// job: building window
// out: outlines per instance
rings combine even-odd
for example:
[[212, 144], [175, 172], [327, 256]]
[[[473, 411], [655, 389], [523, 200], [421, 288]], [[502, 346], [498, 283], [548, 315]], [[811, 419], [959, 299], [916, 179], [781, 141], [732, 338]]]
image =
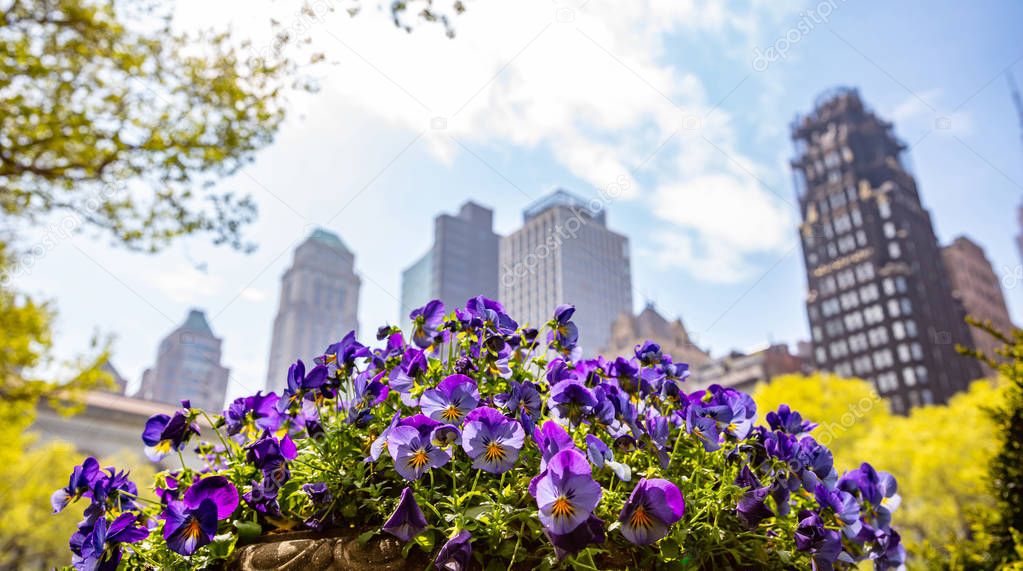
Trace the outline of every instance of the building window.
[[901, 250], [898, 243], [893, 241], [888, 243], [888, 253], [891, 258], [896, 259], [901, 256]]
[[873, 263], [869, 262], [865, 262], [858, 265], [855, 270], [857, 278], [860, 282], [868, 281], [874, 278], [875, 275]]
[[876, 324], [884, 320], [883, 311], [880, 304], [875, 304], [868, 307], [863, 310], [864, 317], [867, 324]]
[[884, 223], [883, 228], [884, 236], [889, 239], [891, 239], [895, 237], [896, 232], [894, 223], [889, 221]]
[[900, 363], [907, 363], [910, 359], [910, 354], [909, 347], [904, 344], [899, 344], [897, 347], [897, 351]]
[[864, 286], [860, 288], [860, 298], [863, 303], [867, 303], [875, 301], [879, 298], [879, 291], [877, 285], [872, 283]]
[[897, 340], [902, 340], [905, 336], [905, 328], [902, 322], [896, 320], [892, 325], [892, 331], [893, 337]]
[[891, 351], [888, 349], [885, 349], [874, 352], [873, 359], [875, 368], [880, 369], [887, 368], [894, 364], [894, 362]]
[[897, 300], [892, 299], [888, 301], [888, 312], [891, 317], [898, 317], [900, 314], [900, 308], [899, 304]]
[[863, 320], [862, 313], [858, 311], [847, 314], [844, 318], [844, 321], [847, 331], [854, 331], [863, 327]]

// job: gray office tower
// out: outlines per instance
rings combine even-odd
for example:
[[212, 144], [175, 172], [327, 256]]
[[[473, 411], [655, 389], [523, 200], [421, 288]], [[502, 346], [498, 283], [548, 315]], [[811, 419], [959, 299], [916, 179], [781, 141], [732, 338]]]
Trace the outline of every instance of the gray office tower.
[[982, 375], [976, 361], [957, 354], [955, 344], [972, 345], [971, 335], [965, 324], [963, 306], [954, 298], [928, 211], [923, 207], [914, 177], [906, 166], [905, 145], [893, 134], [893, 126], [866, 107], [855, 89], [842, 88], [821, 95], [813, 112], [796, 120], [791, 127], [797, 155], [792, 162], [803, 221], [800, 228], [808, 285], [806, 304], [817, 367], [847, 377], [859, 377], [872, 381], [880, 395], [889, 399], [893, 410], [901, 413], [916, 405], [943, 402]]
[[221, 365], [222, 340], [214, 335], [203, 311], [193, 308], [182, 324], [160, 341], [155, 365], [144, 371], [141, 386], [135, 397], [177, 405], [182, 399], [190, 400], [192, 406], [210, 411], [218, 411], [223, 409], [229, 376], [229, 369]]
[[335, 233], [318, 228], [295, 251], [293, 262], [282, 278], [278, 312], [274, 322], [266, 386], [268, 391], [279, 391], [285, 387], [288, 368], [296, 359], [302, 359], [309, 366], [315, 356], [320, 355], [328, 345], [339, 340], [349, 331], [358, 329], [357, 315], [361, 282], [354, 269], [354, 255]]
[[557, 304], [569, 303], [578, 307], [574, 319], [580, 330], [580, 345], [585, 355], [592, 356], [609, 344], [613, 324], [620, 314], [632, 312], [632, 289], [628, 238], [607, 229], [605, 212], [600, 201], [588, 201], [560, 189], [536, 202], [525, 210], [523, 227], [501, 240], [500, 269], [500, 299], [512, 317], [538, 328], [550, 319]]
[[434, 241], [429, 251], [402, 273], [401, 325], [406, 330], [410, 327], [409, 313], [434, 298], [443, 301], [448, 312], [465, 304], [469, 298], [481, 295], [494, 299], [498, 294], [498, 255], [500, 238], [493, 230], [493, 211], [470, 201], [463, 204], [457, 215], [441, 214], [434, 219]]

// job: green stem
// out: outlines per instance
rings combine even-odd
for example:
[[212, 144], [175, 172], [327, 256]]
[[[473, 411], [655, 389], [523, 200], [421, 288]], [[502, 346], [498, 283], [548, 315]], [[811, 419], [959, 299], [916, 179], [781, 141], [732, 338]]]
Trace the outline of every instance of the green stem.
[[481, 470], [477, 469], [473, 483], [473, 484], [470, 491], [470, 496], [475, 490], [480, 476]]
[[227, 453], [229, 457], [233, 458], [233, 451], [231, 446], [227, 442], [211, 418], [205, 410], [199, 410], [203, 416], [207, 421], [218, 437], [222, 444], [225, 448], [225, 452]]
[[126, 491], [118, 489], [117, 492], [122, 495], [129, 497], [133, 499], [156, 505], [162, 505], [162, 503], [157, 501], [146, 498], [144, 498]]
[[524, 532], [525, 522], [524, 520], [520, 525], [520, 529], [518, 534], [516, 543], [513, 552], [511, 559], [507, 568], [507, 571], [511, 571], [517, 555], [517, 552], [521, 544], [522, 537]]
[[674, 445], [671, 456], [669, 459], [668, 469], [670, 469], [671, 465], [677, 455], [678, 451], [683, 435], [685, 431], [682, 426], [678, 426], [679, 432]]

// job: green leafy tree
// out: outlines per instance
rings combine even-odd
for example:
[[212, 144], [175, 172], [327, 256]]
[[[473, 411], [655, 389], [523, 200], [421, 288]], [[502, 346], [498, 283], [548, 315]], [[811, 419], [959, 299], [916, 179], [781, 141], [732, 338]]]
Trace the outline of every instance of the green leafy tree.
[[132, 249], [156, 250], [178, 236], [209, 232], [216, 242], [246, 248], [240, 232], [256, 213], [252, 199], [210, 189], [215, 179], [234, 172], [271, 141], [283, 117], [284, 82], [293, 67], [286, 59], [274, 62], [244, 58], [250, 46], [233, 42], [229, 34], [213, 32], [177, 33], [170, 26], [170, 11], [140, 2], [116, 2], [112, 0], [12, 0], [0, 12], [0, 212], [10, 219], [36, 221], [57, 211], [72, 214]]
[[995, 439], [997, 450], [990, 463], [988, 478], [990, 492], [995, 500], [995, 509], [977, 515], [974, 522], [973, 541], [959, 546], [954, 552], [957, 568], [978, 569], [1004, 569], [1023, 570], [1023, 330], [1016, 329], [1010, 333], [998, 331], [990, 323], [967, 318], [968, 322], [981, 334], [991, 335], [1003, 344], [996, 355], [987, 355], [975, 350], [959, 347], [961, 353], [971, 355], [985, 362], [1005, 380], [1006, 385], [1003, 397], [988, 404], [988, 410], [995, 424]]

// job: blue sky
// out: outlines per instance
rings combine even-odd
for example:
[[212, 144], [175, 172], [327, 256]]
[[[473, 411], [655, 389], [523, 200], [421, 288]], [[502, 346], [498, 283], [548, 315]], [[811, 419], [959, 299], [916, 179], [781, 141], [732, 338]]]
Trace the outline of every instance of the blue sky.
[[[836, 85], [855, 86], [908, 144], [920, 188], [943, 243], [965, 232], [985, 247], [999, 274], [1014, 272], [1021, 262], [1013, 242], [1023, 182], [1022, 134], [1003, 73], [1010, 68], [1023, 79], [1023, 47], [1018, 30], [1023, 4], [1012, 2], [749, 2], [476, 0], [458, 21], [455, 41], [430, 28], [407, 34], [394, 30], [380, 11], [310, 18], [288, 3], [180, 1], [176, 20], [181, 27], [227, 24], [265, 46], [271, 14], [327, 52], [329, 64], [314, 71], [324, 89], [291, 97], [290, 116], [274, 143], [221, 187], [254, 195], [262, 214], [250, 232], [261, 248], [247, 256], [191, 238], [156, 256], [127, 253], [88, 233], [60, 239], [14, 283], [57, 302], [59, 343], [68, 353], [83, 351], [95, 331], [116, 335], [114, 362], [133, 384], [155, 357], [156, 344], [194, 306], [206, 308], [216, 333], [225, 338], [225, 364], [232, 368], [231, 395], [262, 388], [279, 281], [295, 245], [319, 224], [334, 229], [355, 252], [363, 284], [359, 319], [366, 337], [383, 321], [397, 321], [400, 272], [429, 246], [433, 216], [470, 198], [495, 208], [498, 232], [516, 229], [524, 206], [557, 185], [590, 197], [624, 179], [629, 191], [608, 203], [610, 226], [631, 237], [636, 306], [649, 299], [668, 315], [680, 315], [696, 338], [715, 353], [806, 337], [803, 267], [796, 237], [788, 123], [809, 110], [817, 94]], [[1014, 319], [1023, 323], [1021, 287], [1006, 291]], [[755, 67], [753, 58], [773, 47], [785, 56]], [[44, 238], [39, 230], [26, 233], [26, 246]], [[445, 129], [430, 128], [436, 117], [444, 117]]]

